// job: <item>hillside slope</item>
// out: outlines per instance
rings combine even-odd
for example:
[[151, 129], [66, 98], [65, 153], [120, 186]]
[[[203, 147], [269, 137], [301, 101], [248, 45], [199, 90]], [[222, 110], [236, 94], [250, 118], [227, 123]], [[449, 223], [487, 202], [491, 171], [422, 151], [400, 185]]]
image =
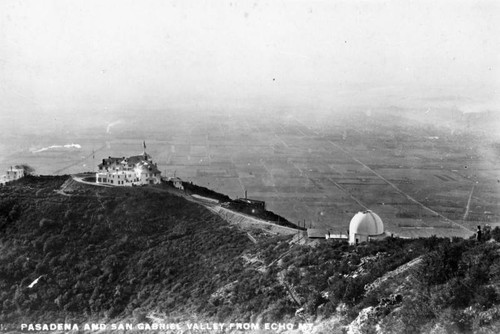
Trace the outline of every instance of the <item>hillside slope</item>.
[[260, 231], [252, 232], [252, 239], [247, 233], [229, 224], [202, 206], [158, 188], [106, 188], [79, 184], [64, 176], [52, 177], [26, 177], [0, 189], [0, 323], [80, 323], [92, 320], [107, 321], [126, 319], [130, 322], [144, 322], [153, 319], [175, 322], [197, 319], [208, 321], [258, 323], [284, 321], [292, 323], [311, 322], [315, 324], [313, 333], [405, 333], [409, 332], [440, 333], [472, 332], [493, 333], [500, 328], [500, 230], [496, 229], [486, 236], [487, 243], [473, 240], [432, 238], [411, 240], [393, 239], [355, 246], [339, 242], [329, 242], [297, 244], [292, 236], [276, 236]]
[[[3, 269], [0, 273], [0, 296], [3, 321], [22, 318], [54, 320], [68, 316], [96, 315], [112, 317], [139, 308], [171, 308], [174, 304], [177, 311], [191, 311], [208, 299], [215, 288], [229, 280], [232, 274], [237, 274], [240, 267], [238, 257], [250, 243], [245, 233], [236, 230], [202, 207], [167, 193], [152, 192], [145, 188], [124, 189], [73, 185], [73, 189], [68, 189], [66, 177], [31, 177], [3, 188], [0, 193], [0, 264]], [[39, 282], [31, 289], [27, 286], [41, 275]], [[57, 192], [64, 183], [64, 193]]]

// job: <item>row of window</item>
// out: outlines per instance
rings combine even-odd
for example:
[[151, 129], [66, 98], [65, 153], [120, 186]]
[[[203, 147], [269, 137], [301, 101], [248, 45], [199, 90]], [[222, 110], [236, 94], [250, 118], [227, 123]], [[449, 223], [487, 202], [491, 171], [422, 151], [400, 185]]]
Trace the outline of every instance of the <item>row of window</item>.
[[[129, 183], [130, 182], [139, 182], [139, 180], [137, 177], [136, 179], [130, 180], [117, 180], [117, 184], [119, 184], [120, 185], [125, 183], [125, 182]], [[98, 177], [98, 182], [104, 182], [104, 183], [108, 182], [108, 180], [109, 179], [105, 178]], [[109, 183], [114, 184], [115, 179], [114, 181], [111, 177], [109, 180], [109, 182]]]
[[102, 167], [104, 168], [99, 168], [99, 171], [130, 171], [133, 169], [130, 167], [122, 167], [124, 168], [114, 167], [116, 168]]

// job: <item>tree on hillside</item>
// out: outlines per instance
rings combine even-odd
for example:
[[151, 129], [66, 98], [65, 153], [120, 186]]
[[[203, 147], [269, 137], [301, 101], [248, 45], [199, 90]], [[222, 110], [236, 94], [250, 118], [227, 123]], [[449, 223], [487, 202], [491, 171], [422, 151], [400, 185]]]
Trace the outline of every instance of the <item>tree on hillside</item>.
[[35, 169], [31, 166], [27, 164], [21, 164], [20, 167], [22, 167], [24, 170], [25, 175], [30, 175], [34, 173], [35, 171]]

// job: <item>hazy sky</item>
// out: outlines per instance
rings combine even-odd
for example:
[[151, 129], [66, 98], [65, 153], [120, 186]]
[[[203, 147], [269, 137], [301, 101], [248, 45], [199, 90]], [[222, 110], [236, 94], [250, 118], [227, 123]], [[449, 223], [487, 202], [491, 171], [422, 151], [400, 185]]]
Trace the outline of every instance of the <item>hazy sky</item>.
[[25, 110], [42, 112], [80, 110], [104, 110], [130, 106], [148, 108], [206, 99], [215, 103], [235, 99], [243, 101], [261, 96], [275, 95], [284, 99], [300, 94], [321, 99], [334, 95], [339, 86], [360, 83], [375, 86], [408, 84], [425, 87], [436, 85], [457, 85], [488, 89], [498, 94], [500, 53], [499, 28], [500, 7], [497, 1], [400, 1], [335, 1], [243, 1], [237, 0], [171, 1], [1, 0], [0, 9], [0, 111]]

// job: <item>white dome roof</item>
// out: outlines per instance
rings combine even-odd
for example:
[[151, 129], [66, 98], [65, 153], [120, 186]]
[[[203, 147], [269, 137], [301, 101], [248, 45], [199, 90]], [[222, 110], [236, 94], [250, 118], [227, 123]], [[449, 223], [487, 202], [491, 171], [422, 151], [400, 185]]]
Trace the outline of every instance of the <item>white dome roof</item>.
[[367, 210], [368, 211], [358, 212], [351, 220], [349, 228], [349, 232], [350, 236], [354, 236], [355, 234], [367, 236], [373, 236], [380, 235], [384, 233], [384, 228], [383, 223], [381, 219], [378, 215], [371, 211]]

